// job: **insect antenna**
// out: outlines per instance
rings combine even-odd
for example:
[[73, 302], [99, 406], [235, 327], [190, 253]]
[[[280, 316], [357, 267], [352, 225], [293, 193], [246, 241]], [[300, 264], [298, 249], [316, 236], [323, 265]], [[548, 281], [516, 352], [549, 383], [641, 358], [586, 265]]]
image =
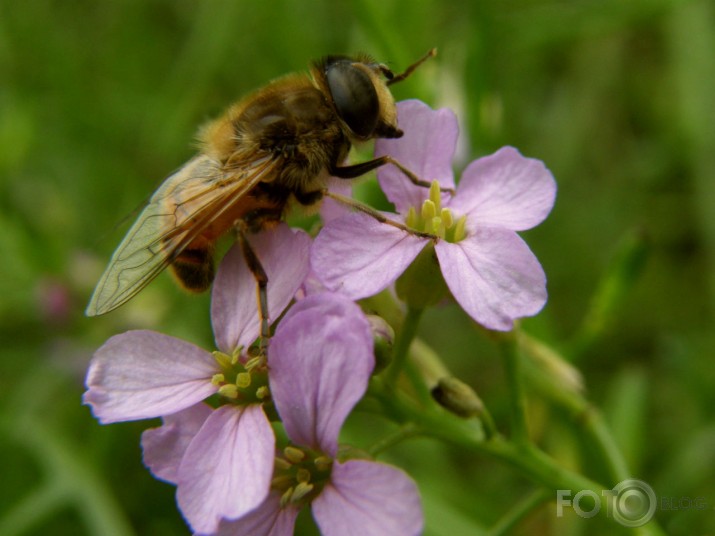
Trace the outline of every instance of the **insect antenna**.
[[420, 65], [428, 59], [437, 55], [437, 48], [432, 48], [422, 57], [414, 63], [406, 68], [406, 69], [403, 73], [390, 77], [389, 75], [386, 85], [390, 86], [391, 85], [402, 81], [412, 74]]

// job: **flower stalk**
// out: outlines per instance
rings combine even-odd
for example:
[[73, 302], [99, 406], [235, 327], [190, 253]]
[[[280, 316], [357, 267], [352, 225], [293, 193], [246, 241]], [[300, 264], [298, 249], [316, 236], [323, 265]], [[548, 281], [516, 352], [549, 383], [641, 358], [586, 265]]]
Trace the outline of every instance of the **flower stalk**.
[[396, 389], [398, 379], [405, 366], [409, 354], [409, 350], [412, 343], [416, 336], [419, 323], [424, 310], [411, 307], [408, 307], [403, 323], [396, 339], [392, 363], [385, 372], [386, 385], [388, 390], [393, 391]]
[[[557, 489], [582, 490], [592, 492], [592, 496], [601, 498], [600, 514], [605, 516], [608, 511], [607, 497], [601, 492], [611, 487], [593, 480], [577, 472], [562, 467], [559, 462], [532, 444], [528, 443], [518, 444], [497, 433], [488, 440], [479, 428], [475, 427], [473, 421], [464, 420], [433, 407], [427, 409], [418, 407], [403, 395], [387, 395], [379, 382], [374, 379], [369, 392], [381, 401], [387, 411], [392, 417], [405, 423], [412, 423], [415, 427], [415, 436], [421, 435], [450, 443], [466, 451], [481, 455], [486, 455], [501, 461], [541, 487], [550, 498]], [[652, 519], [647, 525], [638, 528], [642, 536], [662, 536], [663, 532]], [[536, 508], [541, 502], [534, 499], [526, 508]]]
[[523, 385], [523, 376], [522, 371], [521, 356], [518, 343], [518, 327], [517, 330], [500, 338], [500, 343], [509, 391], [511, 432], [514, 442], [518, 445], [523, 445], [529, 443], [529, 436], [526, 411], [526, 400]]

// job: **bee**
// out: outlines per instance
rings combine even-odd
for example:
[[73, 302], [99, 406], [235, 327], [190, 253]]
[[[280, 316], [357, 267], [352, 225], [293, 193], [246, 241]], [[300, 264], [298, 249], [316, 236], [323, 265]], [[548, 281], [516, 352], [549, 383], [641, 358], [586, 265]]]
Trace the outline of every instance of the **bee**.
[[246, 260], [259, 285], [259, 307], [265, 334], [265, 293], [267, 277], [244, 235], [277, 223], [292, 204], [308, 206], [315, 204], [327, 193], [326, 184], [330, 176], [346, 179], [355, 178], [387, 163], [400, 164], [387, 156], [352, 165], [342, 165], [352, 145], [376, 138], [398, 138], [404, 133], [398, 128], [395, 102], [388, 86], [405, 79], [424, 61], [435, 54], [434, 48], [399, 75], [367, 55], [326, 57], [313, 63], [309, 73], [293, 74], [277, 79], [231, 106], [224, 115], [201, 129], [199, 135], [200, 152], [161, 184], [115, 251], [97, 285], [86, 310], [86, 316], [102, 315], [119, 307], [136, 295], [165, 268], [170, 267], [180, 284], [190, 291], [201, 292], [209, 288], [214, 278], [214, 248], [219, 238], [230, 230], [235, 229]]

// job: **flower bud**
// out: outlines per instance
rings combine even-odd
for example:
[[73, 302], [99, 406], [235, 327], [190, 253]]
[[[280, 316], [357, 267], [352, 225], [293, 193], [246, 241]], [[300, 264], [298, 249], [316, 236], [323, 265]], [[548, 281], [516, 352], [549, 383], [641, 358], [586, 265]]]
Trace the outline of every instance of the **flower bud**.
[[461, 417], [465, 418], [478, 417], [482, 415], [484, 411], [483, 403], [474, 390], [468, 385], [453, 377], [446, 377], [440, 379], [437, 386], [432, 391], [432, 396], [439, 404], [449, 411]]
[[393, 350], [393, 346], [395, 335], [393, 328], [381, 317], [376, 315], [367, 315], [366, 317], [370, 325], [373, 336], [375, 357], [375, 368], [372, 374], [377, 374], [386, 368], [392, 360]]

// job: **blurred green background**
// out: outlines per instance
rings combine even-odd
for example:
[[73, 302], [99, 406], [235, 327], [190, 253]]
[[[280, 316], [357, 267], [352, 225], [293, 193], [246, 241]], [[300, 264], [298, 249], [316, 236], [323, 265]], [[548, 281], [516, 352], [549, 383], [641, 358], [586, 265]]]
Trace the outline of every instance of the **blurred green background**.
[[[139, 437], [147, 422], [100, 426], [81, 403], [84, 370], [93, 351], [111, 335], [136, 327], [156, 329], [212, 348], [207, 298], [182, 295], [164, 274], [130, 304], [106, 317], [87, 319], [82, 314], [94, 283], [140, 205], [166, 175], [191, 156], [195, 128], [248, 91], [325, 54], [365, 51], [399, 70], [435, 45], [440, 54], [393, 91], [398, 99], [414, 97], [456, 110], [463, 130], [457, 168], [508, 143], [548, 164], [560, 185], [556, 206], [546, 223], [524, 235], [542, 263], [549, 279], [550, 300], [540, 316], [523, 322], [526, 329], [565, 353], [583, 372], [589, 398], [604, 411], [635, 476], [651, 484], [660, 498], [704, 498], [706, 509], [660, 506], [655, 517], [670, 535], [706, 534], [715, 532], [715, 329], [715, 4], [710, 1], [642, 0], [485, 0], [241, 1], [216, 0], [0, 1], [0, 254], [0, 535], [164, 535], [189, 533], [174, 505], [173, 487], [153, 480], [142, 465]], [[476, 458], [426, 440], [414, 440], [390, 452], [389, 459], [406, 468], [419, 482], [427, 517], [426, 535], [479, 535], [533, 488], [530, 483], [490, 458]], [[428, 313], [420, 332], [458, 376], [477, 388], [502, 428], [509, 418], [499, 351], [454, 305]], [[599, 481], [604, 475], [568, 416], [554, 411], [535, 394], [530, 399], [532, 433], [548, 452]], [[614, 528], [601, 519], [556, 518], [553, 500], [531, 514], [515, 534], [601, 534]], [[365, 424], [358, 415], [351, 422], [357, 442]], [[361, 188], [372, 196], [370, 180]]]

